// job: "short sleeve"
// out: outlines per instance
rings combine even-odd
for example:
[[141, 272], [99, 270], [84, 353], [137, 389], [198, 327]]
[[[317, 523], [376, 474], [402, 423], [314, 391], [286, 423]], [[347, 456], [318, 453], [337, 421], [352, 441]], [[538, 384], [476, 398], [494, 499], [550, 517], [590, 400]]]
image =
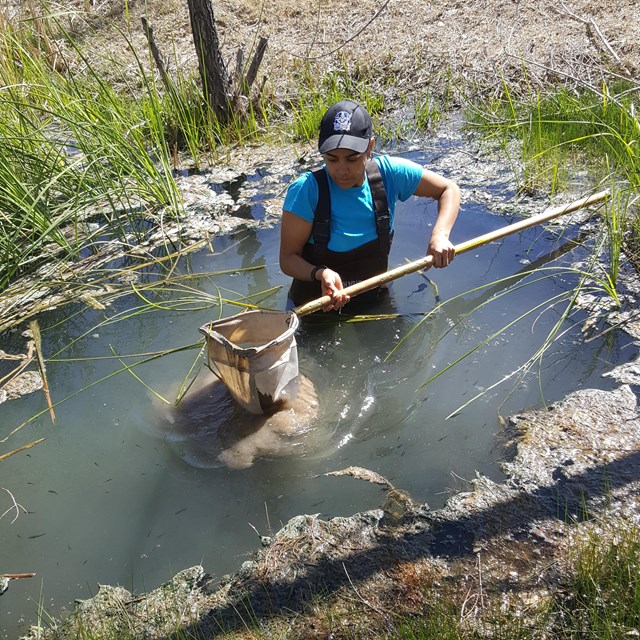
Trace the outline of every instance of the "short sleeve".
[[423, 172], [422, 166], [408, 159], [383, 155], [377, 158], [388, 195], [397, 200], [405, 201], [414, 194], [420, 182]]
[[290, 185], [287, 191], [283, 205], [283, 210], [288, 211], [310, 222], [313, 222], [314, 214], [318, 201], [318, 189], [317, 182], [311, 172], [305, 172]]

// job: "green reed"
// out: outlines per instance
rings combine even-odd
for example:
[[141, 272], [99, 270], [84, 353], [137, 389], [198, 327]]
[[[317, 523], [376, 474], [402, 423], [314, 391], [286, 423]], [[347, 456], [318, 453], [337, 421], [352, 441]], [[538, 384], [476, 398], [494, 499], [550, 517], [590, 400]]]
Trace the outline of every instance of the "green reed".
[[620, 254], [623, 249], [631, 260], [640, 265], [640, 218], [637, 205], [640, 182], [640, 123], [635, 105], [640, 84], [614, 78], [600, 87], [586, 86], [579, 90], [559, 87], [542, 91], [530, 87], [518, 93], [504, 81], [501, 94], [481, 107], [475, 106], [469, 113], [469, 121], [500, 142], [507, 155], [520, 154], [511, 164], [517, 168], [521, 191], [532, 192], [541, 190], [553, 193], [576, 184], [576, 174], [588, 173], [593, 183], [603, 182], [612, 185], [613, 198], [608, 213], [610, 274], [615, 283], [620, 265]]
[[47, 58], [34, 54], [29, 29], [22, 24], [22, 31], [6, 29], [0, 36], [0, 83], [0, 136], [4, 140], [0, 152], [0, 209], [1, 239], [0, 289], [5, 288], [14, 277], [34, 269], [43, 259], [77, 255], [83, 245], [92, 244], [83, 222], [89, 219], [108, 220], [115, 233], [124, 236], [131, 227], [132, 211], [152, 216], [163, 207], [178, 215], [180, 205], [164, 145], [157, 145], [162, 131], [149, 126], [148, 111], [117, 93], [86, 66], [84, 73], [63, 74], [50, 67]]
[[398, 351], [410, 341], [412, 334], [433, 317], [446, 311], [447, 307], [468, 296], [479, 294], [477, 304], [455, 322], [451, 322], [440, 335], [433, 336], [429, 349], [423, 356], [427, 363], [428, 358], [448, 336], [454, 332], [473, 315], [489, 305], [504, 304], [502, 299], [549, 279], [554, 280], [559, 277], [576, 279], [576, 284], [567, 290], [558, 292], [549, 298], [536, 302], [518, 316], [510, 317], [507, 323], [501, 326], [458, 356], [448, 365], [431, 374], [420, 386], [425, 387], [474, 354], [522, 322], [527, 321], [534, 325], [539, 317], [553, 309], [558, 317], [537, 345], [532, 343], [532, 355], [502, 378], [488, 382], [484, 390], [474, 395], [449, 414], [447, 418], [452, 417], [482, 397], [508, 382], [512, 383], [513, 388], [536, 367], [540, 368], [544, 358], [554, 343], [568, 331], [573, 329], [573, 316], [577, 310], [577, 300], [580, 294], [591, 294], [601, 299], [610, 300], [617, 306], [621, 305], [615, 286], [608, 273], [601, 271], [595, 258], [592, 263], [582, 268], [548, 266], [520, 272], [496, 281], [485, 283], [473, 289], [457, 295], [439, 304], [416, 323], [398, 342], [389, 353], [386, 359], [399, 356]]
[[[133, 80], [111, 60], [109, 81], [95, 57], [90, 59], [55, 17], [44, 15], [37, 18], [9, 21], [0, 9], [0, 137], [4, 143], [0, 147], [0, 292], [22, 274], [33, 272], [46, 261], [58, 261], [99, 249], [98, 243], [115, 237], [128, 243], [143, 241], [147, 232], [162, 220], [181, 218], [183, 208], [173, 173], [186, 153], [190, 165], [201, 166], [220, 146], [260, 135], [270, 110], [262, 101], [249, 101], [228, 120], [222, 123], [209, 106], [195, 78], [181, 72], [161, 83], [147, 60], [137, 54], [128, 33], [121, 32], [121, 45], [133, 55], [137, 71]], [[54, 36], [64, 42], [65, 52], [52, 59], [51, 48]]]

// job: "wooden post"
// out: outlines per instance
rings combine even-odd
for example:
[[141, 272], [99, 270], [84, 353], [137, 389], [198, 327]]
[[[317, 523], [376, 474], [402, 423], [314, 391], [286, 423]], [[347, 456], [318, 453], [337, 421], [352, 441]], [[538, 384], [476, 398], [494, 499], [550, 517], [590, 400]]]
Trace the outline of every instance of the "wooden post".
[[222, 56], [211, 0], [188, 0], [190, 19], [194, 43], [196, 49], [204, 94], [209, 103], [218, 117], [223, 120], [227, 120], [230, 113], [230, 84], [227, 69]]
[[165, 64], [153, 34], [153, 28], [148, 22], [145, 16], [141, 16], [141, 20], [144, 32], [148, 42], [155, 63], [160, 73], [164, 86], [168, 92], [171, 88], [171, 82], [167, 72]]
[[259, 68], [266, 50], [268, 40], [264, 37], [260, 37], [256, 50], [251, 62], [244, 81], [244, 87], [245, 95], [248, 95], [250, 88], [255, 80]]

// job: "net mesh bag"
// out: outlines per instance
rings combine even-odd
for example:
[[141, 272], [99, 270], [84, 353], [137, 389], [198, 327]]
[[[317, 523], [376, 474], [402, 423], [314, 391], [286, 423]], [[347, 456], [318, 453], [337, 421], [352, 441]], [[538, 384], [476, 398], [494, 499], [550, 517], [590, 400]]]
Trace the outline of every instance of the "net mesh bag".
[[285, 386], [298, 376], [298, 361], [295, 334], [299, 321], [293, 312], [254, 310], [203, 325], [200, 329], [207, 341], [209, 368], [225, 384], [236, 401], [251, 413], [258, 414], [268, 413], [275, 406]]

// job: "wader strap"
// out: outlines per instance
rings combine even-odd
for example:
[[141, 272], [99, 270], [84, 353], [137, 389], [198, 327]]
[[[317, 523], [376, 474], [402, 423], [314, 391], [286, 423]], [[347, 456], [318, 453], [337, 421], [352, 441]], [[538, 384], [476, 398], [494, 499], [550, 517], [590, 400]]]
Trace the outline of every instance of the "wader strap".
[[[315, 264], [321, 264], [326, 262], [325, 258], [330, 235], [331, 202], [329, 184], [327, 176], [324, 168], [311, 171], [318, 184], [319, 195], [317, 207], [314, 216], [312, 235], [314, 243], [313, 259]], [[372, 198], [375, 215], [376, 228], [382, 254], [386, 256], [389, 254], [391, 245], [390, 216], [385, 188], [379, 168], [376, 162], [372, 160], [366, 163], [366, 171]]]
[[318, 184], [319, 195], [317, 207], [315, 211], [312, 231], [313, 243], [313, 258], [315, 264], [321, 264], [326, 261], [325, 258], [330, 235], [331, 202], [329, 184], [327, 176], [324, 167], [313, 171], [311, 171]]
[[385, 255], [389, 254], [391, 245], [390, 226], [390, 216], [387, 198], [381, 174], [378, 165], [375, 161], [372, 160], [366, 163], [366, 170], [368, 178], [374, 206], [376, 227], [380, 244], [381, 252]]

